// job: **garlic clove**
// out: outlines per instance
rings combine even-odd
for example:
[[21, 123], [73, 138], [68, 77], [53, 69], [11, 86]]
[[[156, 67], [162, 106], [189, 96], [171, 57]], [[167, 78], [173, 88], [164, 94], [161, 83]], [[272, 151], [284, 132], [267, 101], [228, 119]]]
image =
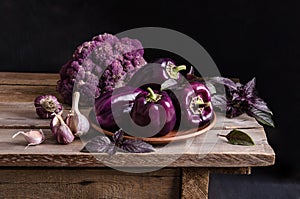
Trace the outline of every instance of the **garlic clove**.
[[73, 93], [72, 102], [72, 107], [69, 113], [66, 117], [65, 120], [66, 124], [68, 125], [72, 132], [75, 136], [79, 137], [85, 134], [89, 131], [90, 125], [88, 120], [79, 110], [78, 106], [79, 102], [80, 94], [79, 92], [75, 92]]
[[68, 126], [65, 123], [61, 115], [56, 114], [54, 118], [51, 120], [50, 124], [50, 128], [53, 136], [54, 136], [58, 143], [63, 144], [68, 144], [72, 142], [75, 138], [72, 132]]
[[12, 138], [14, 138], [19, 135], [22, 134], [27, 142], [28, 142], [28, 145], [24, 148], [26, 149], [30, 146], [32, 146], [40, 144], [45, 140], [45, 137], [43, 132], [40, 128], [40, 130], [31, 130], [27, 132], [21, 131], [18, 132], [13, 135]]

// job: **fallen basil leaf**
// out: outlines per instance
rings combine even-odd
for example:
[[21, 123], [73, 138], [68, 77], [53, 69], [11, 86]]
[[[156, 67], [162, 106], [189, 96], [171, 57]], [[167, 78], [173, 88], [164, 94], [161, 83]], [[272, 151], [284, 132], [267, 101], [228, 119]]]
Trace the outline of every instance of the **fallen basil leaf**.
[[96, 136], [87, 143], [80, 152], [93, 153], [107, 153], [112, 154], [114, 151], [114, 149], [115, 147], [113, 143], [112, 144], [109, 138], [105, 136]]
[[249, 135], [242, 131], [234, 129], [235, 130], [229, 131], [231, 132], [226, 135], [220, 135], [219, 133], [219, 136], [226, 137], [229, 143], [236, 145], [240, 145], [249, 146], [255, 145], [254, 141], [252, 139]]
[[127, 152], [136, 153], [142, 153], [151, 152], [155, 151], [155, 150], [152, 145], [149, 144], [141, 140], [125, 140], [120, 146], [120, 148]]

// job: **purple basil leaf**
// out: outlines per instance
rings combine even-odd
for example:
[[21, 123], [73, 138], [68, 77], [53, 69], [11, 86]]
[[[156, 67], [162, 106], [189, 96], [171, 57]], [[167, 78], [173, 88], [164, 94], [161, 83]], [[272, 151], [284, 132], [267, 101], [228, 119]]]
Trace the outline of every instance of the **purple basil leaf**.
[[236, 83], [231, 80], [227, 78], [221, 77], [211, 77], [213, 78], [209, 78], [208, 81], [209, 82], [213, 83], [211, 84], [215, 83], [222, 84], [226, 86], [231, 89], [236, 90], [237, 88]]
[[87, 143], [81, 150], [81, 152], [94, 153], [106, 153], [112, 150], [112, 148], [115, 148], [113, 144], [111, 142], [109, 138], [105, 136], [96, 136]]
[[244, 85], [243, 89], [247, 97], [250, 98], [255, 96], [255, 87], [256, 81], [255, 76], [254, 78]]
[[274, 123], [271, 117], [271, 114], [269, 114], [258, 109], [252, 106], [250, 106], [249, 110], [248, 108], [247, 114], [253, 117], [259, 122], [266, 125], [273, 127], [275, 127], [274, 124]]
[[226, 117], [231, 118], [237, 117], [238, 116], [244, 113], [243, 109], [242, 108], [229, 105], [227, 105], [226, 110]]
[[152, 145], [142, 141], [143, 140], [124, 140], [122, 144], [120, 146], [121, 149], [127, 152], [136, 153], [144, 153], [151, 152], [155, 151], [155, 150]]
[[267, 103], [265, 102], [260, 98], [256, 97], [254, 100], [254, 102], [250, 102], [249, 104], [257, 109], [258, 109], [271, 115], [273, 115], [272, 111], [267, 107]]
[[117, 145], [117, 146], [122, 143], [124, 135], [124, 131], [121, 129], [119, 129], [119, 130], [115, 132], [112, 138], [115, 145]]
[[214, 95], [211, 97], [211, 101], [213, 105], [213, 106], [218, 108], [222, 111], [226, 110], [227, 99], [226, 98], [224, 95]]

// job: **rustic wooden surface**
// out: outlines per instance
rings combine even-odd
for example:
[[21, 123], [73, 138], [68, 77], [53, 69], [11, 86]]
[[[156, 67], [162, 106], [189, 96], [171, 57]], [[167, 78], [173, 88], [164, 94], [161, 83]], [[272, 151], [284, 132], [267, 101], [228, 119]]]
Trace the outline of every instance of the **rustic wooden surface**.
[[[58, 78], [58, 74], [33, 74], [11, 73], [0, 73], [0, 131], [1, 135], [0, 156], [0, 166], [62, 166], [83, 167], [106, 166], [101, 162], [111, 163], [117, 166], [123, 166], [127, 167], [138, 166], [164, 166], [169, 162], [173, 162], [168, 166], [175, 167], [239, 167], [266, 166], [274, 164], [274, 153], [272, 149], [268, 144], [263, 127], [257, 123], [254, 119], [245, 114], [233, 119], [226, 118], [221, 114], [217, 113], [217, 121], [213, 129], [202, 135], [196, 137], [191, 140], [176, 143], [166, 146], [157, 146], [157, 152], [146, 154], [135, 154], [119, 153], [111, 157], [106, 154], [97, 154], [97, 160], [94, 155], [79, 152], [83, 146], [83, 142], [78, 139], [70, 145], [58, 145], [52, 137], [49, 128], [49, 124], [50, 120], [40, 119], [37, 117], [33, 103], [33, 99], [40, 94], [54, 94], [60, 96], [55, 90], [55, 86]], [[14, 139], [10, 138], [18, 129], [26, 131], [26, 130], [43, 128], [47, 138], [43, 144], [25, 149], [23, 148], [26, 144], [21, 136]], [[255, 146], [240, 146], [228, 144], [226, 140], [217, 136], [218, 133], [225, 134], [229, 132], [232, 128], [241, 128], [252, 137], [256, 144]], [[44, 77], [47, 81], [42, 81]], [[38, 82], [43, 82], [42, 86]]]
[[110, 169], [83, 169], [79, 170], [75, 169], [51, 169], [37, 168], [29, 170], [29, 169], [19, 168], [21, 169], [1, 169], [0, 172], [0, 198], [51, 198], [55, 199], [60, 198], [151, 198], [155, 199], [160, 198], [170, 198], [174, 199], [179, 198], [181, 186], [180, 183], [180, 174], [179, 169], [168, 169], [168, 168], [153, 172], [140, 174], [126, 173]]
[[[0, 168], [0, 198], [13, 196], [17, 198], [67, 198], [69, 196], [73, 198], [179, 198], [180, 194], [184, 198], [207, 198], [209, 173], [250, 174], [251, 167], [273, 165], [275, 160], [275, 155], [267, 140], [263, 127], [252, 118], [245, 114], [233, 119], [227, 119], [221, 114], [217, 112], [217, 121], [213, 129], [199, 136], [182, 142], [178, 142], [165, 146], [155, 145], [156, 152], [145, 154], [136, 154], [118, 153], [114, 155], [81, 153], [84, 142], [79, 139], [68, 145], [58, 145], [49, 131], [49, 119], [38, 119], [32, 102], [36, 96], [46, 94], [53, 94], [61, 100], [59, 94], [55, 91], [56, 83], [59, 78], [58, 74], [4, 73], [0, 73]], [[240, 146], [228, 144], [224, 138], [216, 136], [219, 134], [226, 134], [233, 128], [242, 129], [252, 137], [256, 146]], [[28, 131], [32, 129], [43, 129], [47, 139], [43, 144], [25, 149], [26, 143], [21, 135], [12, 140], [12, 135], [18, 131]], [[139, 174], [124, 173], [107, 168], [107, 165], [125, 168], [146, 167], [169, 167], [154, 172]], [[91, 134], [100, 135], [100, 133], [91, 130]], [[32, 195], [38, 191], [38, 197]], [[71, 107], [65, 106], [65, 111]], [[87, 113], [88, 109], [83, 111]]]
[[196, 168], [182, 168], [182, 198], [185, 199], [204, 199], [208, 198], [208, 194], [209, 176], [209, 169], [200, 169], [200, 170]]

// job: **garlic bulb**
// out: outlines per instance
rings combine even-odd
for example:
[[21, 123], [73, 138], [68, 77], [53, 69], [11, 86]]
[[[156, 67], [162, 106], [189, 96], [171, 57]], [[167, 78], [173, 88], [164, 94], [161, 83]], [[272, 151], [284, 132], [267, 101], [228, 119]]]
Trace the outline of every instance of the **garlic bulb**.
[[90, 127], [90, 125], [88, 119], [82, 114], [80, 112], [78, 108], [80, 94], [79, 92], [75, 92], [73, 93], [72, 102], [72, 107], [69, 113], [65, 119], [66, 124], [67, 124], [75, 136], [79, 137], [87, 133]]
[[32, 146], [40, 144], [45, 140], [45, 137], [43, 132], [40, 128], [40, 130], [31, 130], [28, 132], [20, 131], [16, 133], [11, 137], [14, 138], [20, 134], [22, 134], [27, 142], [28, 142], [28, 145], [24, 148], [26, 149], [30, 146]]
[[50, 124], [50, 128], [53, 136], [54, 136], [58, 143], [63, 144], [68, 144], [72, 142], [73, 142], [74, 138], [75, 138], [72, 132], [68, 126], [65, 123], [61, 115], [55, 114], [55, 117], [51, 120]]
[[62, 112], [62, 106], [58, 101], [56, 97], [52, 95], [43, 95], [45, 96], [40, 96], [36, 97], [34, 101], [34, 105], [36, 109], [36, 112], [39, 117], [43, 119], [53, 118], [53, 114], [51, 113], [56, 113], [58, 114]]

